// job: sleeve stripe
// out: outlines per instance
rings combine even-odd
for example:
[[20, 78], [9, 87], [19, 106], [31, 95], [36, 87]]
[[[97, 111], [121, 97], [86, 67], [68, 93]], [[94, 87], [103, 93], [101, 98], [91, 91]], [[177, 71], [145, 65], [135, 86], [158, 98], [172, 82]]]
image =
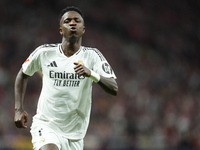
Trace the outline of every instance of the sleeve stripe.
[[43, 44], [42, 46], [40, 46], [34, 50], [31, 54], [32, 57], [36, 52], [42, 48], [43, 48]]
[[36, 48], [31, 54], [32, 57], [37, 51], [42, 49], [43, 48], [57, 47], [59, 45], [57, 44], [46, 44], [42, 45]]
[[106, 59], [105, 58], [99, 50], [95, 48], [87, 48], [89, 47], [86, 48], [85, 46], [84, 51], [88, 50], [92, 50], [92, 51], [96, 52], [99, 57], [101, 61], [105, 61]]

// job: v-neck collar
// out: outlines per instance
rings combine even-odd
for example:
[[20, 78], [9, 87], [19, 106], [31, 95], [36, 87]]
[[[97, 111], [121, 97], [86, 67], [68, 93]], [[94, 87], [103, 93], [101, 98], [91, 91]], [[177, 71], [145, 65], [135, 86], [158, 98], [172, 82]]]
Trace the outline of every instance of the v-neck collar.
[[75, 55], [76, 55], [81, 51], [82, 47], [81, 45], [79, 49], [79, 50], [69, 57], [65, 55], [62, 49], [61, 43], [60, 45], [59, 43], [59, 47], [58, 50], [59, 48], [59, 53], [67, 58], [70, 58], [74, 56]]

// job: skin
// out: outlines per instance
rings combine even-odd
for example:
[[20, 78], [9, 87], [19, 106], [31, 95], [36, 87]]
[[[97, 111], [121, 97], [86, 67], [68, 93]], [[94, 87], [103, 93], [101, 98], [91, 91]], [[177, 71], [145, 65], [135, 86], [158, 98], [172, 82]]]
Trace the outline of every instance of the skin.
[[[81, 45], [82, 41], [82, 36], [85, 32], [84, 20], [83, 19], [77, 12], [73, 11], [68, 11], [61, 18], [59, 31], [62, 36], [62, 49], [64, 53], [68, 58], [78, 51]], [[25, 75], [22, 70], [21, 68], [16, 78], [15, 83], [15, 113], [14, 120], [16, 127], [21, 128], [27, 128], [28, 116], [27, 112], [24, 110], [23, 105], [24, 97], [29, 76]], [[117, 83], [116, 82], [114, 78], [108, 78], [101, 76], [100, 75], [100, 80], [98, 84], [104, 91], [112, 95], [117, 95], [118, 89]], [[91, 72], [88, 68], [81, 64], [77, 62], [74, 62], [75, 68], [74, 66], [74, 71], [79, 75], [86, 76], [84, 77], [89, 77], [91, 76]], [[39, 150], [58, 150], [57, 146], [53, 144], [48, 144], [44, 146]]]

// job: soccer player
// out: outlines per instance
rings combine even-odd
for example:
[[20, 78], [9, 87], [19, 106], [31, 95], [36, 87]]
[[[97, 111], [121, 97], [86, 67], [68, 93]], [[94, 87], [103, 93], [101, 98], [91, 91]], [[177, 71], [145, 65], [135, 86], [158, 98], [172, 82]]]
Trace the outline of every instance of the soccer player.
[[85, 32], [84, 20], [82, 11], [76, 7], [70, 6], [62, 10], [60, 16], [60, 26], [59, 31], [62, 36], [62, 42], [58, 44], [48, 44], [40, 46], [34, 50], [23, 64], [17, 75], [15, 83], [15, 114], [14, 119], [15, 125], [19, 128], [27, 128], [28, 115], [23, 106], [24, 97], [27, 83], [29, 77], [39, 70], [41, 70], [43, 83], [42, 90], [38, 102], [36, 115], [33, 117], [33, 121], [31, 127], [32, 142], [35, 150], [83, 150], [83, 141], [89, 122], [91, 107], [91, 100], [92, 84], [94, 80], [103, 90], [112, 95], [117, 95], [118, 89], [116, 81], [115, 82], [116, 77], [112, 69], [107, 61], [100, 51], [95, 48], [91, 48], [82, 46], [82, 36]]

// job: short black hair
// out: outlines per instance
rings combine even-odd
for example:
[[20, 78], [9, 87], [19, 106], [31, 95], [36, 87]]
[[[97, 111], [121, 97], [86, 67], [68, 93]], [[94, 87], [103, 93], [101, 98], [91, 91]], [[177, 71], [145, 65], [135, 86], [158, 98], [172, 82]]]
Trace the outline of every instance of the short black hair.
[[65, 8], [60, 12], [59, 19], [59, 24], [61, 20], [63, 15], [67, 12], [70, 11], [74, 11], [80, 14], [84, 21], [84, 15], [82, 11], [78, 8], [74, 6], [69, 6]]

